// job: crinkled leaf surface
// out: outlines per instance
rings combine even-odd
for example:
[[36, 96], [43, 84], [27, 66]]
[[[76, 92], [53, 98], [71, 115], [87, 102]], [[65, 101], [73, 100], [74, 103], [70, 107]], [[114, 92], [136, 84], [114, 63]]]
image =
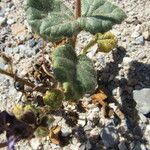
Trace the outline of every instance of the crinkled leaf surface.
[[82, 8], [81, 7], [82, 13], [82, 15], [80, 19], [80, 25], [82, 29], [87, 31], [93, 34], [100, 32], [103, 33], [111, 29], [113, 25], [118, 24], [122, 22], [126, 16], [124, 12], [118, 7], [112, 4], [106, 0], [81, 0]]
[[76, 33], [81, 32], [79, 31], [83, 30], [87, 31], [93, 34], [100, 32], [102, 33], [107, 31], [111, 29], [114, 24], [117, 24], [122, 22], [126, 16], [124, 12], [119, 8], [116, 6], [105, 0], [81, 0], [82, 7], [81, 8], [81, 17], [77, 19], [75, 19], [75, 17], [69, 8], [68, 8], [59, 0], [26, 0], [26, 12], [28, 21], [34, 30], [44, 38], [49, 40], [54, 41], [60, 40], [65, 37], [70, 37]]
[[76, 54], [71, 45], [64, 45], [57, 48], [56, 49], [53, 54], [54, 72], [55, 75], [58, 80], [63, 86], [64, 91], [65, 93], [66, 99], [69, 99], [76, 100], [80, 98], [86, 93], [90, 93], [94, 91], [97, 84], [96, 75], [96, 71], [95, 73], [94, 67], [91, 61], [86, 55], [82, 55], [76, 56]]
[[44, 38], [47, 39], [54, 41], [59, 40], [65, 37], [69, 37], [78, 32], [79, 30], [79, 24], [77, 20], [75, 20], [73, 13], [59, 0], [27, 0], [26, 5], [26, 10], [27, 18], [29, 23], [35, 31], [39, 34]]
[[110, 32], [107, 32], [103, 34], [100, 33], [96, 34], [97, 38], [98, 50], [99, 51], [107, 53], [111, 51], [111, 50], [117, 46], [117, 43], [118, 41], [116, 36]]

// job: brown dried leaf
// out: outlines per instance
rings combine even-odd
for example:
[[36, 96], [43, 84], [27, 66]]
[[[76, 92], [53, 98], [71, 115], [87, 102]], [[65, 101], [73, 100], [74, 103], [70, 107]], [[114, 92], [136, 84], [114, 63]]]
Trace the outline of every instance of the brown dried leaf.
[[107, 99], [107, 95], [102, 91], [101, 90], [96, 94], [95, 94], [91, 97], [93, 102], [93, 103], [98, 104], [102, 105], [100, 106], [105, 106], [108, 104], [104, 101]]
[[52, 127], [49, 133], [49, 138], [53, 144], [58, 144], [56, 145], [60, 144], [60, 139], [59, 138], [61, 131], [61, 127], [59, 126], [54, 126], [56, 127]]

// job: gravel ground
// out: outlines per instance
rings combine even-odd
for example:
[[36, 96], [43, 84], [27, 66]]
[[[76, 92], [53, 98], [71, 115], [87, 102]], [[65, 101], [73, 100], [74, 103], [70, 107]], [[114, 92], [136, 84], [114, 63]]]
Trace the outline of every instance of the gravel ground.
[[[88, 55], [95, 63], [95, 67], [98, 71], [98, 86], [106, 92], [111, 102], [109, 105], [114, 111], [119, 107], [125, 116], [121, 119], [115, 116], [108, 118], [104, 118], [102, 109], [91, 103], [91, 98], [87, 96], [80, 100], [87, 109], [86, 111], [80, 111], [77, 106], [64, 103], [65, 109], [74, 112], [78, 114], [77, 124], [73, 125], [69, 125], [69, 117], [67, 113], [60, 112], [61, 116], [55, 116], [55, 121], [53, 125], [60, 124], [63, 136], [67, 137], [70, 133], [72, 138], [68, 138], [68, 145], [61, 147], [50, 142], [48, 138], [38, 139], [40, 138], [35, 138], [30, 141], [21, 141], [16, 145], [16, 149], [19, 150], [25, 149], [26, 150], [107, 150], [150, 150], [150, 8], [149, 10], [150, 0], [109, 0], [119, 6], [125, 11], [128, 17], [121, 25], [117, 25], [113, 27], [112, 31], [118, 38], [118, 47], [108, 54], [103, 54], [99, 52], [95, 56], [95, 49], [91, 50]], [[31, 29], [27, 24], [23, 10], [23, 0], [1, 0], [0, 5], [0, 51], [4, 52], [13, 58], [13, 63], [18, 72], [19, 76], [23, 76], [31, 67], [40, 54], [40, 49], [43, 44], [43, 41], [32, 33]], [[14, 89], [13, 80], [4, 76], [0, 76], [0, 111], [5, 110], [10, 111], [13, 105], [18, 102], [21, 94]], [[83, 32], [78, 35], [78, 47], [77, 51], [82, 49], [83, 47], [91, 37], [90, 33]], [[72, 10], [74, 5], [73, 0], [63, 0]], [[51, 52], [51, 44], [49, 43], [45, 49], [47, 52]], [[4, 135], [0, 135], [0, 141], [5, 140]]]

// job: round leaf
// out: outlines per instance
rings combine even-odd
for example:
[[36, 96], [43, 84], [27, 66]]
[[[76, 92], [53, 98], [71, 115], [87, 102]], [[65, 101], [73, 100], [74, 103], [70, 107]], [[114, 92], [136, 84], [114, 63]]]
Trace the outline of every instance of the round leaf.
[[59, 82], [62, 84], [65, 94], [66, 99], [69, 99], [76, 100], [80, 98], [86, 93], [91, 93], [94, 91], [97, 84], [96, 75], [96, 71], [95, 73], [94, 67], [90, 59], [85, 55], [81, 55], [77, 57], [75, 52], [71, 45], [64, 45], [55, 49], [54, 53], [53, 53], [54, 73]]

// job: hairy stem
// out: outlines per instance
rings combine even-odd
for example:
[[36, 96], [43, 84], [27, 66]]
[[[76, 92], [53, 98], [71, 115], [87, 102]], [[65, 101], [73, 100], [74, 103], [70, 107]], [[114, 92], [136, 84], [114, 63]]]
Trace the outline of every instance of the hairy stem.
[[37, 91], [42, 93], [46, 91], [47, 90], [43, 87], [38, 87], [34, 84], [30, 82], [27, 81], [29, 80], [23, 79], [12, 73], [10, 73], [0, 68], [0, 74], [3, 74], [8, 76], [12, 78], [14, 78], [14, 80], [30, 87], [31, 87], [31, 88], [36, 90]]
[[98, 39], [94, 38], [84, 47], [84, 48], [81, 53], [84, 54], [86, 54], [89, 48], [90, 48], [96, 44], [96, 40]]
[[81, 15], [81, 0], [76, 0], [76, 19], [80, 17]]

